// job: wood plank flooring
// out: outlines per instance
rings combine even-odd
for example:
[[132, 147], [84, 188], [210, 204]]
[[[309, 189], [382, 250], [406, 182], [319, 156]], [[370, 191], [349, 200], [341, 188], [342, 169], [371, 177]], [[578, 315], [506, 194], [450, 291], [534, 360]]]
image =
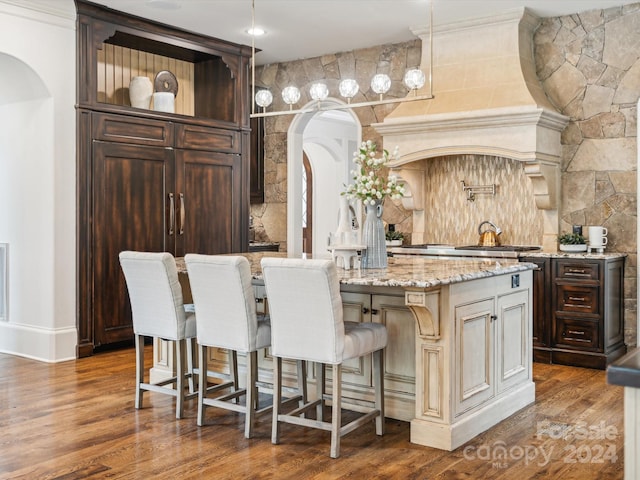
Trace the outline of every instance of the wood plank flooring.
[[184, 420], [176, 420], [172, 397], [146, 392], [143, 410], [134, 410], [134, 350], [129, 349], [58, 364], [47, 364], [0, 353], [0, 478], [5, 479], [209, 479], [460, 479], [600, 479], [623, 479], [623, 388], [606, 384], [603, 371], [534, 363], [536, 402], [451, 453], [409, 443], [409, 423], [386, 419], [387, 434], [376, 438], [373, 423], [343, 438], [340, 459], [329, 459], [329, 433], [283, 424], [280, 445], [270, 444], [270, 415], [261, 418], [253, 439], [246, 440], [243, 435], [244, 415], [215, 409], [207, 409], [206, 426], [197, 427], [195, 401], [187, 401]]

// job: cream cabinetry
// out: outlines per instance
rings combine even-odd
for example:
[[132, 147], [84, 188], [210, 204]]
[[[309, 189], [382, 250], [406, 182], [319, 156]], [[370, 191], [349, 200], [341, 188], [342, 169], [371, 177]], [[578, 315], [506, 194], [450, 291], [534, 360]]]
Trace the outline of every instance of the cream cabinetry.
[[[405, 299], [403, 294], [393, 295], [361, 293], [353, 291], [341, 291], [345, 321], [383, 323], [387, 329], [389, 339], [384, 355], [384, 374], [386, 407], [386, 413], [389, 417], [408, 421], [413, 418], [415, 387], [415, 349], [410, 347], [415, 345], [416, 333], [415, 318], [405, 304]], [[372, 387], [371, 358], [362, 358], [345, 362], [343, 376], [347, 389], [359, 386]], [[371, 392], [367, 389], [367, 397]]]
[[457, 417], [474, 408], [522, 381], [527, 379], [530, 368], [530, 361], [527, 356], [528, 320], [527, 310], [529, 306], [528, 295], [526, 291], [511, 293], [455, 306], [455, 326], [460, 334], [456, 336], [455, 361], [459, 367], [455, 371], [455, 395], [454, 412]]
[[495, 340], [495, 331], [493, 327], [494, 313], [494, 299], [489, 299], [466, 304], [455, 306], [455, 325], [460, 334], [456, 337], [455, 354], [455, 362], [460, 367], [455, 370], [454, 388], [455, 392], [454, 414], [457, 416], [485, 402], [495, 394], [495, 360], [494, 356]]
[[[378, 271], [367, 272], [339, 271], [345, 320], [360, 322], [370, 321], [385, 324], [388, 334], [384, 368], [386, 417], [410, 421], [410, 442], [441, 449], [453, 450], [536, 400], [531, 368], [532, 340], [532, 265], [518, 262], [499, 264], [484, 262], [434, 262], [421, 259], [399, 260], [392, 259], [383, 280]], [[350, 408], [356, 410], [373, 400], [371, 362], [358, 360], [347, 363], [343, 394]], [[259, 379], [271, 383], [272, 360], [267, 349], [259, 359]], [[258, 276], [254, 282], [258, 309], [268, 313], [268, 299]], [[295, 363], [285, 365], [284, 380], [292, 386], [296, 379]], [[210, 360], [223, 366], [228, 361], [226, 351], [214, 351]], [[264, 255], [278, 256], [283, 254], [244, 254], [253, 261], [255, 271]], [[157, 368], [170, 375], [171, 364], [168, 360]], [[313, 371], [309, 367], [309, 378], [314, 382]], [[309, 395], [313, 397], [316, 388], [309, 388]], [[239, 358], [241, 373], [244, 358]], [[168, 352], [163, 359], [171, 359]]]
[[412, 442], [448, 450], [455, 449], [486, 429], [488, 425], [494, 425], [535, 400], [535, 388], [532, 380], [531, 359], [531, 295], [532, 275], [530, 271], [509, 275], [505, 275], [459, 283], [439, 291], [439, 301], [427, 309], [434, 315], [435, 306], [439, 306], [439, 334], [421, 334], [418, 339], [418, 359], [417, 368], [422, 374], [418, 379], [416, 398], [416, 416], [412, 421], [411, 438]]
[[[350, 291], [342, 291], [344, 320], [356, 322], [376, 322], [385, 324], [389, 333], [389, 341], [385, 351], [384, 366], [386, 401], [386, 413], [388, 417], [408, 421], [414, 417], [415, 379], [416, 366], [415, 359], [416, 325], [412, 313], [405, 305], [404, 295], [375, 295]], [[343, 364], [343, 393], [348, 397], [344, 403], [357, 410], [361, 400], [373, 400], [372, 366], [371, 359], [366, 357], [347, 361]], [[209, 369], [228, 373], [228, 350], [217, 348], [208, 348], [208, 363]], [[265, 382], [272, 383], [272, 358], [268, 348], [258, 353], [259, 379]], [[254, 285], [258, 313], [268, 312], [268, 299], [263, 285]], [[284, 360], [283, 365], [283, 376], [287, 384], [294, 385], [296, 380], [296, 362]], [[308, 365], [307, 374], [312, 384], [315, 380], [315, 371]], [[240, 371], [244, 369], [245, 360], [243, 355], [237, 355]], [[331, 372], [327, 368], [326, 376], [331, 377]], [[315, 393], [313, 387], [309, 392], [312, 397]], [[245, 378], [241, 374], [241, 382]]]

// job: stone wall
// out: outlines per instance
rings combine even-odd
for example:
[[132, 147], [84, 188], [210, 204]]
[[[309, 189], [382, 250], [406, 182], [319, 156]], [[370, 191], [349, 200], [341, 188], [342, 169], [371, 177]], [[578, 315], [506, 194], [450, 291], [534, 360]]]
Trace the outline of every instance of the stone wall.
[[570, 117], [571, 121], [562, 135], [562, 205], [560, 213], [560, 232], [570, 231], [571, 225], [603, 225], [609, 230], [607, 251], [628, 253], [625, 271], [625, 336], [627, 345], [636, 345], [637, 303], [637, 179], [636, 104], [640, 91], [640, 2], [624, 6], [554, 18], [544, 19], [534, 37], [537, 74], [548, 97], [560, 112]]
[[[610, 230], [607, 251], [628, 253], [625, 271], [625, 335], [627, 345], [636, 345], [637, 301], [637, 237], [636, 104], [640, 90], [640, 3], [620, 7], [591, 11], [563, 17], [544, 19], [534, 35], [537, 73], [547, 95], [558, 111], [570, 117], [571, 121], [562, 136], [562, 203], [560, 213], [560, 232], [570, 231], [571, 225], [604, 225]], [[309, 101], [308, 88], [314, 80], [325, 79], [333, 96], [337, 96], [337, 79], [352, 75], [364, 89], [353, 101], [374, 100], [376, 95], [367, 88], [370, 78], [377, 72], [390, 74], [394, 83], [389, 97], [405, 97], [406, 91], [401, 82], [405, 69], [420, 64], [421, 44], [416, 42], [382, 46], [264, 67], [257, 72], [257, 85], [270, 87], [274, 95], [274, 109], [286, 109], [278, 92], [291, 83], [298, 85], [303, 92], [299, 107]], [[287, 154], [286, 139], [292, 116], [279, 116], [266, 119], [265, 160], [265, 204], [252, 205], [257, 240], [281, 241], [281, 248], [286, 249]], [[363, 126], [362, 138], [380, 142], [380, 138], [370, 125], [381, 121], [395, 107], [387, 106], [360, 108], [355, 110]], [[398, 224], [401, 231], [411, 232], [411, 215], [398, 204], [385, 202], [385, 221]], [[456, 184], [462, 176], [477, 175], [475, 170], [458, 172], [451, 178], [445, 176], [451, 170], [444, 167], [442, 183]], [[440, 199], [445, 205], [453, 201], [445, 195]], [[460, 195], [459, 191], [451, 189], [451, 195]], [[434, 230], [445, 226], [433, 224]]]
[[[360, 92], [353, 98], [352, 103], [377, 100], [379, 96], [369, 89], [371, 78], [377, 73], [387, 73], [392, 81], [392, 87], [384, 98], [401, 98], [406, 96], [408, 91], [402, 82], [406, 69], [419, 66], [421, 57], [421, 42], [416, 40], [399, 44], [387, 45], [334, 54], [291, 62], [265, 66], [256, 70], [256, 86], [269, 88], [274, 96], [274, 103], [268, 110], [285, 110], [289, 107], [282, 101], [280, 93], [284, 87], [293, 84], [301, 89], [301, 98], [295, 108], [300, 108], [311, 100], [308, 93], [312, 83], [321, 80], [328, 85], [331, 97], [339, 98], [338, 89], [339, 80], [343, 78], [355, 78], [360, 86]], [[251, 211], [254, 221], [256, 240], [281, 242], [281, 250], [286, 250], [287, 224], [287, 134], [293, 115], [285, 115], [265, 118], [265, 204], [252, 205]], [[370, 125], [380, 122], [396, 107], [392, 104], [373, 107], [362, 107], [353, 109], [362, 126], [362, 139], [375, 141], [381, 147], [382, 139]], [[412, 232], [412, 215], [398, 203], [387, 199], [385, 203], [383, 218], [385, 222], [397, 224], [400, 231]]]

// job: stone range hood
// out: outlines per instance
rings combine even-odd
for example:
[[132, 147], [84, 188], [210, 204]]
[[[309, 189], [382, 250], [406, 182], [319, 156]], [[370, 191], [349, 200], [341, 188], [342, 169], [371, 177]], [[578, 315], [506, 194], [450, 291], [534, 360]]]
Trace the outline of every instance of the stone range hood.
[[[522, 162], [525, 174], [532, 180], [536, 205], [544, 214], [544, 237], [541, 242], [546, 250], [555, 250], [558, 231], [558, 213], [560, 198], [561, 133], [567, 125], [569, 118], [556, 112], [547, 98], [537, 77], [533, 55], [533, 34], [540, 20], [524, 7], [501, 15], [450, 24], [435, 28], [433, 34], [433, 99], [402, 103], [380, 123], [373, 126], [382, 135], [385, 148], [392, 151], [398, 145], [401, 157], [392, 163], [392, 171], [405, 182], [407, 193], [403, 201], [404, 207], [413, 210], [413, 243], [425, 243], [425, 211], [424, 192], [428, 185], [425, 173], [425, 160], [448, 155], [465, 154], [488, 155], [507, 158]], [[429, 69], [429, 29], [413, 29], [422, 40], [422, 69], [427, 73]]]

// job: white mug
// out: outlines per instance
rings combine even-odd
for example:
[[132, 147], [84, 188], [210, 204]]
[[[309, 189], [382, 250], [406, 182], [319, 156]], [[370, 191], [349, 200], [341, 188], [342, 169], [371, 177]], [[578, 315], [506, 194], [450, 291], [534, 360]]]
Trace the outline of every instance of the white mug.
[[588, 226], [588, 237], [589, 245], [593, 247], [602, 247], [606, 245], [608, 240], [607, 238], [608, 230], [606, 227], [596, 226]]
[[157, 92], [153, 94], [153, 110], [170, 113], [175, 113], [175, 98], [173, 92]]

